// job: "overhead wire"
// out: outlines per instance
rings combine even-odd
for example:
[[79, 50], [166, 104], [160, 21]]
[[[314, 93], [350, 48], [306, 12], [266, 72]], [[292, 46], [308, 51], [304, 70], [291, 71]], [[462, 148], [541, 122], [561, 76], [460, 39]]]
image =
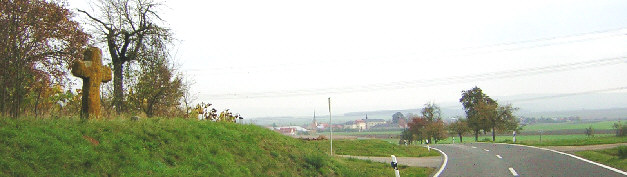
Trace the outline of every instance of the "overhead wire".
[[[492, 53], [513, 51], [551, 46], [576, 43], [613, 37], [625, 37], [627, 28], [618, 28], [614, 29], [602, 30], [596, 31], [562, 36], [542, 38], [527, 40], [492, 44], [481, 46], [453, 49], [437, 52], [440, 53], [448, 53], [463, 52], [457, 55], [463, 56]], [[216, 73], [242, 73], [259, 72], [257, 70], [267, 70], [288, 69], [300, 66], [308, 66], [321, 63], [322, 61], [318, 60], [314, 62], [298, 63], [294, 62], [290, 63], [284, 63], [262, 66], [230, 66], [201, 69], [187, 69], [191, 72], [211, 72], [213, 76]], [[517, 45], [536, 43], [540, 42], [550, 42], [550, 43], [530, 45], [531, 46], [514, 46]], [[362, 62], [364, 59], [351, 59], [353, 60]], [[574, 39], [572, 38], [586, 37], [582, 39]], [[555, 41], [557, 40], [566, 40], [564, 41]], [[374, 59], [365, 59], [367, 60], [376, 60]], [[590, 36], [592, 35], [598, 35], [596, 36]], [[482, 50], [488, 50], [486, 51], [480, 51]]]
[[230, 99], [253, 98], [276, 97], [287, 97], [325, 94], [365, 92], [381, 90], [393, 90], [409, 88], [445, 85], [469, 82], [501, 79], [525, 76], [529, 76], [549, 73], [604, 66], [622, 64], [627, 63], [627, 56], [607, 58], [594, 60], [570, 63], [528, 68], [513, 70], [458, 76], [433, 79], [395, 82], [372, 84], [364, 85], [333, 88], [305, 89], [297, 90], [290, 90], [259, 92], [239, 93], [225, 94], [212, 94], [206, 96], [211, 99]]
[[[516, 103], [533, 101], [560, 98], [576, 96], [583, 95], [587, 95], [597, 93], [601, 93], [615, 91], [627, 90], [627, 86], [622, 86], [624, 87], [607, 88], [603, 89], [591, 90], [579, 92], [560, 94], [550, 95], [546, 96], [542, 96], [527, 98], [514, 99], [510, 99], [496, 100], [500, 102], [512, 103]], [[443, 108], [459, 108], [461, 105], [462, 107], [461, 102], [459, 105], [455, 105], [440, 107]]]

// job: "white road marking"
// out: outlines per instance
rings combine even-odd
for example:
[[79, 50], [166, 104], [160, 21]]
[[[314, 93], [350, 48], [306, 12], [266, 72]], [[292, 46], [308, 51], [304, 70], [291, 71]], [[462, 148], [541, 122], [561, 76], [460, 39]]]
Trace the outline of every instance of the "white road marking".
[[512, 168], [510, 166], [509, 170], [512, 174], [514, 176], [519, 176], [516, 171]]
[[602, 167], [615, 172], [625, 175], [627, 175], [627, 172], [611, 167], [598, 163], [570, 154], [554, 150], [550, 149], [543, 148], [532, 146], [523, 145], [517, 144], [497, 143], [495, 144], [502, 144], [515, 146], [528, 147], [533, 148], [550, 151], [553, 152], [564, 155], [572, 157], [583, 161], [586, 162]]
[[501, 159], [503, 158], [499, 155], [496, 155], [496, 158], [497, 156], [500, 160]]
[[475, 148], [476, 148], [478, 147], [472, 146], [470, 147]]
[[433, 148], [431, 149], [433, 149], [440, 152], [444, 157], [444, 161], [443, 161], [442, 165], [435, 175], [432, 177], [439, 177], [439, 176], [443, 171], [446, 166], [448, 161], [448, 157], [447, 154], [446, 154], [442, 151], [436, 148], [431, 147]]
[[485, 149], [483, 149], [484, 151], [489, 152], [491, 150]]

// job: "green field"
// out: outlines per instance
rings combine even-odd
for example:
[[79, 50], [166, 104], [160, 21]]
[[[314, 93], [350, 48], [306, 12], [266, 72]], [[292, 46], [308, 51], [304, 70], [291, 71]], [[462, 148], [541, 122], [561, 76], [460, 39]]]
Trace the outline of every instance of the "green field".
[[[542, 140], [540, 143], [540, 135], [517, 135], [517, 144], [521, 144], [537, 146], [578, 146], [585, 145], [606, 144], [623, 143], [627, 142], [627, 137], [617, 137], [612, 134], [597, 134], [593, 137], [588, 137], [583, 134], [573, 134], [571, 135], [542, 135]], [[512, 136], [496, 136], [496, 142], [508, 143], [512, 143]], [[492, 137], [490, 136], [479, 136], [479, 142], [492, 142]], [[464, 143], [472, 142], [476, 142], [473, 136], [463, 136]], [[447, 138], [438, 142], [438, 144], [448, 144], [452, 143], [452, 137]], [[391, 143], [398, 143], [399, 139], [382, 139]], [[459, 137], [455, 137], [455, 143], [459, 143]]]
[[578, 122], [556, 123], [548, 123], [534, 124], [523, 127], [523, 131], [529, 131], [550, 130], [557, 130], [578, 129], [583, 129], [589, 128], [591, 125], [593, 129], [598, 130], [606, 130], [613, 129], [612, 127], [614, 123], [619, 122], [617, 121], [603, 121], [599, 122]]
[[622, 159], [619, 154], [619, 149], [622, 149], [623, 151], [627, 151], [627, 146], [621, 146], [623, 147], [618, 147], [609, 149], [590, 151], [583, 151], [575, 152], [575, 155], [597, 162], [625, 171], [627, 171], [627, 158], [623, 157]]
[[[535, 124], [524, 126], [522, 132], [528, 131], [532, 131], [536, 132], [540, 130], [548, 131], [549, 130], [583, 130], [592, 126], [593, 129], [598, 130], [611, 130], [614, 123], [619, 121], [601, 121], [599, 122], [578, 122], [556, 123], [545, 123]], [[334, 132], [334, 135], [359, 136], [364, 135], [400, 135], [401, 130], [392, 130], [384, 131], [372, 130], [374, 131], [350, 132]], [[328, 135], [328, 132], [323, 133]]]
[[[93, 120], [85, 122], [75, 119], [21, 119], [0, 118], [0, 157], [0, 176], [392, 176], [393, 172], [388, 164], [363, 161], [330, 156], [325, 152], [318, 149], [318, 143], [309, 142], [281, 135], [273, 131], [258, 126], [193, 120], [153, 118], [138, 121], [122, 120]], [[403, 173], [413, 174], [417, 176], [427, 176], [433, 169], [412, 167], [402, 167]]]

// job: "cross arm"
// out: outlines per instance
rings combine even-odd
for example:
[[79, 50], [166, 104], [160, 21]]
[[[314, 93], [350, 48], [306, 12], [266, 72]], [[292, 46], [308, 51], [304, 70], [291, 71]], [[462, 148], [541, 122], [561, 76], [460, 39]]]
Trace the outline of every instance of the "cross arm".
[[112, 73], [110, 68], [106, 66], [102, 67], [103, 71], [102, 74], [103, 74], [102, 78], [102, 82], [107, 82], [112, 80]]
[[83, 61], [78, 60], [74, 62], [72, 66], [72, 71], [71, 71], [74, 76], [78, 77], [83, 78], [87, 77], [88, 72], [89, 72], [86, 65], [84, 61]]

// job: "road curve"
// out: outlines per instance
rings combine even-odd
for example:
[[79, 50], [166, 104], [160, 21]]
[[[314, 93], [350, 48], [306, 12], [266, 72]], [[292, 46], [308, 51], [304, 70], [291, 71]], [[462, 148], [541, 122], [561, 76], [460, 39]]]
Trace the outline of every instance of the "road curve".
[[447, 164], [443, 164], [443, 170], [438, 176], [445, 177], [470, 176], [559, 176], [578, 177], [601, 176], [608, 177], [619, 176], [624, 177], [627, 173], [614, 169], [614, 171], [560, 152], [550, 150], [525, 146], [505, 144], [479, 143], [464, 143], [462, 144], [454, 144], [432, 145], [430, 146], [440, 150], [448, 156], [448, 160]]

